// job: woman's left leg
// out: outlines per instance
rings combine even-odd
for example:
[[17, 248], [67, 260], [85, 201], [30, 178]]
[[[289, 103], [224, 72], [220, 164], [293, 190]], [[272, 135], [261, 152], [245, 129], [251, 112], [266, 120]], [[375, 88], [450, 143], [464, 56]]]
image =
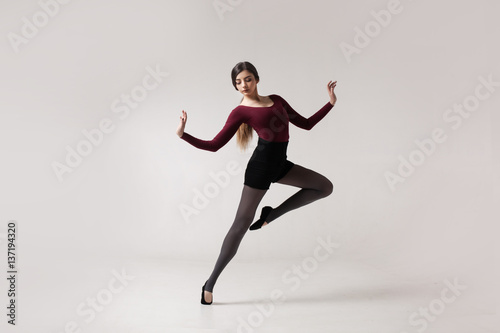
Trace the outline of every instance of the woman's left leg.
[[276, 182], [279, 183], [299, 187], [302, 189], [300, 190], [285, 201], [280, 205], [272, 210], [266, 218], [266, 222], [270, 222], [290, 211], [298, 208], [330, 195], [333, 191], [333, 184], [324, 176], [314, 171], [295, 164], [286, 175]]

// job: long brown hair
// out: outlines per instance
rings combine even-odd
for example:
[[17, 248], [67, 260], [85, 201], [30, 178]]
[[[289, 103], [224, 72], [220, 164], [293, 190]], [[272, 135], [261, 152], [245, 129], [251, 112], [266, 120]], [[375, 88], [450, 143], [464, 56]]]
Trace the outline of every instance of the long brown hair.
[[[243, 122], [240, 126], [237, 132], [237, 143], [241, 150], [245, 150], [253, 136], [253, 130], [251, 126]], [[256, 80], [259, 80], [259, 76], [255, 66], [245, 60], [244, 62], [240, 62], [232, 69], [231, 76], [233, 85], [237, 91], [238, 90], [236, 86], [236, 78], [242, 71], [247, 70], [253, 74]]]
[[249, 143], [253, 136], [253, 128], [249, 125], [245, 123], [242, 123], [238, 129], [237, 134], [237, 143], [241, 150], [243, 151], [247, 148]]

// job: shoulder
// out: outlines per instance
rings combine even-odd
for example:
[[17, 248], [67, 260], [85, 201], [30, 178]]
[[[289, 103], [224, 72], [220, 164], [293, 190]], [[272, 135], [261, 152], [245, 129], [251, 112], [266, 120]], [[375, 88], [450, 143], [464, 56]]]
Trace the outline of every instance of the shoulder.
[[286, 108], [288, 106], [288, 102], [280, 95], [276, 94], [272, 94], [268, 96], [272, 99], [274, 100], [272, 101], [277, 101]]
[[268, 96], [274, 100], [277, 100], [286, 102], [286, 101], [281, 95], [277, 94], [272, 94]]
[[242, 105], [238, 105], [230, 112], [229, 117], [231, 119], [247, 119], [249, 115], [249, 109]]
[[268, 97], [272, 99], [275, 103], [277, 101], [281, 104], [283, 104], [283, 102], [287, 103], [286, 102], [280, 95], [276, 94], [270, 94]]

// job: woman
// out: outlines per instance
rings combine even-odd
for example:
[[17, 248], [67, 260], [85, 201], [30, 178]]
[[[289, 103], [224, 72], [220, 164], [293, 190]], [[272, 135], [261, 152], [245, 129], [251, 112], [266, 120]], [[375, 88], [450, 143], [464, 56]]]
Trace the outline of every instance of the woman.
[[[331, 100], [310, 118], [305, 118], [300, 115], [279, 95], [259, 96], [257, 89], [259, 78], [256, 68], [250, 62], [240, 62], [233, 69], [231, 74], [233, 85], [243, 96], [241, 104], [232, 110], [224, 127], [211, 141], [197, 139], [184, 131], [187, 120], [187, 114], [183, 109], [180, 118], [180, 123], [176, 133], [182, 139], [198, 148], [211, 151], [216, 151], [225, 145], [236, 133], [239, 146], [244, 149], [248, 144], [252, 136], [252, 127], [259, 136], [258, 144], [247, 166], [242, 194], [235, 219], [223, 242], [220, 254], [211, 275], [202, 288], [201, 304], [212, 304], [213, 288], [221, 272], [234, 256], [247, 229], [256, 230], [268, 224], [285, 213], [330, 195], [333, 190], [333, 184], [325, 177], [313, 171], [295, 164], [287, 160], [286, 151], [289, 137], [288, 126], [289, 122], [301, 128], [309, 130], [328, 113], [337, 101], [334, 91], [337, 81], [328, 83], [327, 88]], [[259, 203], [271, 184], [275, 182], [302, 188], [276, 208], [263, 207], [259, 220], [250, 226]]]

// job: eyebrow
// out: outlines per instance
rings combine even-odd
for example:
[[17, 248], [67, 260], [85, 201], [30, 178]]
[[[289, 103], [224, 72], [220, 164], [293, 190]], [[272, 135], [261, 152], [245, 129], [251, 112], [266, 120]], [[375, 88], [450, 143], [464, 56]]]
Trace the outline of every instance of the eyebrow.
[[[249, 77], [251, 77], [251, 75], [248, 75], [248, 76], [243, 79], [245, 79]], [[240, 80], [241, 79], [236, 79], [236, 81]]]

